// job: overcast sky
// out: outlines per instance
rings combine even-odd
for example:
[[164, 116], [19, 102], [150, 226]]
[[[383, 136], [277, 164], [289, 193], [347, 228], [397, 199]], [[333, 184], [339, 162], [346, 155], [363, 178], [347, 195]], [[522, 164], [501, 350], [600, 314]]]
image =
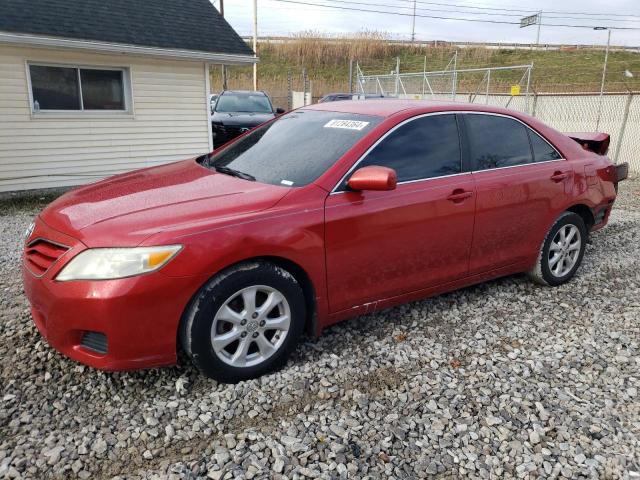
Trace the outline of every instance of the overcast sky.
[[[421, 15], [453, 17], [499, 21], [519, 21], [520, 16], [526, 15], [525, 5], [535, 5], [531, 14], [539, 9], [543, 11], [540, 43], [597, 44], [606, 44], [607, 31], [595, 31], [590, 28], [570, 28], [549, 26], [544, 24], [574, 24], [591, 26], [634, 27], [639, 30], [613, 30], [611, 43], [615, 45], [640, 46], [640, 2], [636, 0], [609, 0], [605, 1], [589, 0], [541, 0], [534, 2], [524, 2], [489, 0], [418, 0], [416, 14]], [[342, 10], [290, 3], [274, 0], [258, 0], [258, 36], [287, 35], [307, 30], [312, 30], [330, 34], [345, 34], [368, 30], [384, 31], [396, 39], [410, 39], [412, 16], [406, 16]], [[535, 43], [537, 26], [530, 26], [522, 29], [515, 25], [472, 22], [416, 17], [416, 38], [421, 40], [474, 41]], [[302, 2], [348, 7], [399, 12], [412, 15], [413, 0], [354, 0], [350, 2], [342, 2], [335, 0], [298, 0]], [[252, 17], [253, 0], [224, 0], [225, 18], [242, 35], [251, 35], [253, 30]], [[460, 6], [486, 7], [498, 10], [466, 8]], [[211, 0], [217, 8], [220, 0]], [[583, 15], [591, 12], [600, 15]]]

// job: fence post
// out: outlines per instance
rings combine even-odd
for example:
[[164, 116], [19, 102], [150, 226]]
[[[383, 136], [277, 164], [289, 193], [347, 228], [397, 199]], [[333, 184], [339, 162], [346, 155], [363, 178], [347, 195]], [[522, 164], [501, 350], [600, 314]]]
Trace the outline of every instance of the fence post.
[[396, 59], [396, 71], [395, 94], [396, 98], [398, 96], [399, 88], [399, 82], [400, 78], [399, 75], [400, 63], [400, 59], [398, 56]]
[[292, 108], [292, 75], [291, 68], [288, 68], [287, 73], [287, 110], [291, 110]]
[[533, 67], [533, 63], [532, 61], [527, 71], [527, 75], [526, 96], [526, 104], [527, 114], [529, 111], [529, 92], [531, 84], [531, 71]]
[[302, 75], [303, 81], [303, 106], [307, 105], [306, 101], [307, 85], [307, 72], [306, 67], [303, 67]]
[[491, 69], [487, 69], [487, 83], [486, 87], [485, 104], [488, 104], [488, 100], [490, 84], [491, 74]]
[[531, 114], [534, 118], [536, 115], [536, 110], [537, 106], [538, 96], [537, 92], [534, 90], [533, 94], [533, 98]]
[[426, 82], [426, 71], [427, 59], [427, 55], [425, 55], [424, 58], [423, 68], [422, 87], [422, 95], [421, 99], [424, 99]]
[[456, 50], [454, 54], [453, 76], [452, 77], [452, 100], [456, 101], [455, 100], [457, 91], [457, 61], [458, 51]]
[[626, 128], [627, 123], [630, 109], [630, 105], [633, 98], [633, 94], [630, 90], [628, 96], [625, 106], [622, 123], [619, 134], [618, 140], [616, 144], [616, 149], [614, 159], [614, 164], [617, 164], [620, 153], [620, 148], [621, 150], [624, 135]]
[[349, 83], [348, 81], [349, 89], [349, 93], [352, 94], [353, 92], [353, 59], [350, 59], [349, 62]]

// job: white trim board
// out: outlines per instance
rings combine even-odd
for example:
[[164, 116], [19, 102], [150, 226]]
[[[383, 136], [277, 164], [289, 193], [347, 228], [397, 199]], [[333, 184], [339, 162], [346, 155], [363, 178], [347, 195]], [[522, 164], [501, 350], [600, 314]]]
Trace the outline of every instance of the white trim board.
[[112, 43], [96, 41], [43, 36], [0, 31], [0, 44], [9, 44], [23, 46], [35, 46], [53, 48], [68, 48], [113, 53], [160, 57], [181, 60], [203, 60], [213, 63], [236, 64], [252, 64], [258, 62], [258, 58], [252, 55], [245, 55], [218, 53], [199, 51], [140, 46], [136, 45]]

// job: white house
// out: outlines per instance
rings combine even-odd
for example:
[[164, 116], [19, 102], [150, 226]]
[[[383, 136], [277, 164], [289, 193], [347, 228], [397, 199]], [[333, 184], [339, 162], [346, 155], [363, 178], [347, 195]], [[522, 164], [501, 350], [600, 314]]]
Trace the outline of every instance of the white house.
[[256, 61], [253, 52], [207, 0], [173, 0], [151, 1], [123, 0], [0, 0], [0, 191], [7, 191], [77, 185], [125, 171], [177, 160], [204, 153], [212, 149], [208, 101], [210, 64], [244, 64]]

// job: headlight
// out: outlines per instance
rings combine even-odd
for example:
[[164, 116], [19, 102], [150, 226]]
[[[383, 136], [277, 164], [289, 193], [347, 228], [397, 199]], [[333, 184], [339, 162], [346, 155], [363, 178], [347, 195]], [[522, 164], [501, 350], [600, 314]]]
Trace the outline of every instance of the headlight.
[[56, 277], [57, 281], [80, 280], [102, 280], [122, 278], [138, 275], [154, 271], [162, 267], [182, 249], [181, 245], [123, 248], [96, 248], [83, 251], [69, 262]]

